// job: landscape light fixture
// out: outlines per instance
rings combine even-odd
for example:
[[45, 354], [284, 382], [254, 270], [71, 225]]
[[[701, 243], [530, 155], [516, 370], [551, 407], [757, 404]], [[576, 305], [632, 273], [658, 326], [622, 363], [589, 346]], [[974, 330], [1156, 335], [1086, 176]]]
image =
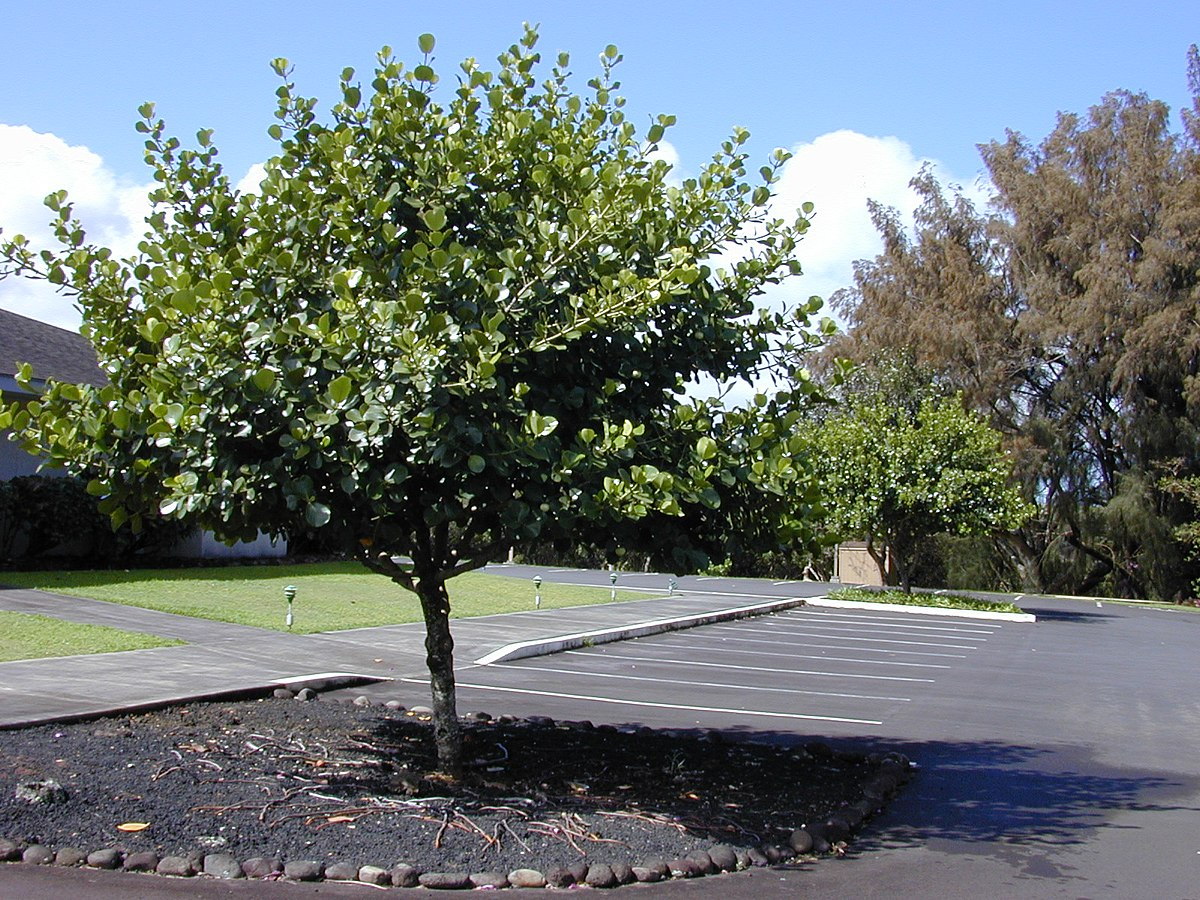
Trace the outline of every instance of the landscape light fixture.
[[287, 585], [283, 590], [287, 604], [286, 623], [287, 628], [291, 630], [293, 623], [293, 604], [297, 591], [296, 585]]
[[533, 579], [535, 590], [535, 609], [540, 609], [541, 603], [541, 599], [540, 590], [543, 580], [540, 575], [535, 575]]
[[610, 572], [610, 579], [612, 587], [611, 590], [611, 601], [616, 602], [616, 586], [618, 578], [617, 572], [615, 570]]

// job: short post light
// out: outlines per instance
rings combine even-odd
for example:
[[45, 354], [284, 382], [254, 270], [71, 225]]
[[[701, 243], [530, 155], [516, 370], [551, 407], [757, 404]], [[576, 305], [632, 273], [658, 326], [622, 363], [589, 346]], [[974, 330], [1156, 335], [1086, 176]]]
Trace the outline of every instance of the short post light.
[[540, 575], [535, 575], [533, 579], [535, 590], [535, 609], [540, 609], [541, 603], [541, 598], [540, 591], [543, 580]]
[[677, 578], [673, 575], [669, 577], [668, 583], [669, 591], [669, 596], [673, 596], [677, 587], [678, 583]]
[[288, 585], [283, 590], [287, 604], [286, 623], [288, 629], [291, 630], [294, 621], [293, 614], [293, 604], [297, 591], [296, 585]]
[[610, 571], [611, 593], [611, 601], [616, 602], [616, 586], [618, 578], [618, 573], [614, 570]]

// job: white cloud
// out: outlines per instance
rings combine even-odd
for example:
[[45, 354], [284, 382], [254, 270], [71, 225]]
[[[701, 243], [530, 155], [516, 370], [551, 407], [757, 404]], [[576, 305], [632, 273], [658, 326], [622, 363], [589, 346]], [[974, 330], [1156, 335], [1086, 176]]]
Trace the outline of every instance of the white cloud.
[[261, 185], [266, 176], [265, 164], [260, 163], [252, 164], [240, 181], [238, 181], [234, 188], [240, 193], [258, 193]]
[[[821, 135], [813, 141], [792, 147], [793, 157], [784, 165], [774, 202], [777, 214], [790, 219], [806, 200], [814, 204], [810, 230], [800, 244], [799, 256], [805, 273], [785, 283], [782, 292], [793, 301], [813, 295], [828, 299], [834, 291], [852, 284], [854, 260], [874, 258], [883, 246], [870, 220], [866, 202], [871, 199], [899, 210], [903, 220], [911, 224], [911, 216], [920, 199], [908, 184], [924, 164], [929, 164], [943, 185], [964, 183], [937, 161], [917, 156], [909, 145], [898, 138], [869, 136], [846, 130]], [[966, 194], [980, 206], [987, 196], [986, 185], [963, 184]]]
[[[82, 146], [71, 146], [53, 134], [41, 134], [27, 127], [0, 124], [0, 227], [5, 238], [24, 234], [36, 248], [59, 249], [48, 224], [53, 214], [43, 206], [43, 197], [57, 190], [67, 190], [77, 218], [82, 222], [90, 242], [111, 248], [118, 257], [132, 254], [143, 232], [149, 185], [137, 185], [118, 178], [97, 154]], [[0, 306], [23, 315], [72, 329], [79, 326], [79, 316], [70, 299], [59, 295], [42, 282], [12, 276], [0, 282]]]

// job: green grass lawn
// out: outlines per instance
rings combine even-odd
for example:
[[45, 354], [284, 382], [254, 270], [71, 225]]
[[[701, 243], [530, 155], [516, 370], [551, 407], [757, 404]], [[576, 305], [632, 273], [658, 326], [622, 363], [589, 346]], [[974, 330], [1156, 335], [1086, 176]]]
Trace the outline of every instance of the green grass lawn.
[[102, 653], [179, 645], [184, 642], [145, 634], [128, 632], [106, 626], [79, 624], [41, 615], [0, 611], [0, 662], [28, 659]]
[[[386, 578], [370, 572], [356, 562], [274, 566], [245, 566], [157, 570], [0, 573], [0, 583], [102, 600], [190, 616], [286, 631], [284, 587], [290, 584], [298, 588], [294, 606], [294, 633], [310, 633], [422, 621], [417, 598]], [[454, 619], [534, 609], [534, 587], [526, 580], [466, 572], [448, 582]], [[610, 588], [542, 584], [542, 608], [555, 608], [611, 602]], [[646, 594], [618, 590], [617, 600], [642, 599]]]

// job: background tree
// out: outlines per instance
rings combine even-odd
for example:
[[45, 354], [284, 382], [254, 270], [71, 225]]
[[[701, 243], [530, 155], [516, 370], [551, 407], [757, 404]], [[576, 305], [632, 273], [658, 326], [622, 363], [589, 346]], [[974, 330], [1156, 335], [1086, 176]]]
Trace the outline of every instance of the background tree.
[[815, 439], [817, 465], [827, 511], [826, 528], [839, 540], [866, 538], [868, 551], [890, 584], [889, 558], [905, 592], [910, 592], [913, 563], [922, 543], [939, 534], [976, 535], [1008, 530], [1018, 526], [1030, 513], [1011, 481], [1012, 463], [1000, 446], [1000, 437], [979, 414], [964, 410], [960, 396], [939, 396], [929, 389], [905, 403], [893, 403], [884, 391], [859, 394], [819, 426]]
[[[1172, 536], [1178, 507], [1157, 486], [1163, 465], [1179, 463], [1184, 474], [1200, 472], [1200, 320], [1200, 129], [1193, 109], [1181, 134], [1171, 133], [1167, 106], [1138, 93], [1112, 93], [1085, 115], [1062, 114], [1054, 131], [1036, 147], [1017, 133], [981, 148], [995, 191], [994, 212], [982, 215], [956, 191], [948, 195], [926, 171], [913, 182], [923, 199], [910, 237], [893, 210], [871, 210], [886, 244], [883, 255], [857, 266], [854, 286], [834, 296], [834, 305], [850, 320], [850, 333], [835, 351], [866, 361], [886, 348], [908, 351], [1002, 430], [1017, 459], [1027, 498], [1036, 502], [1041, 514], [1005, 542], [1029, 589], [1085, 593], [1098, 589], [1139, 597], [1176, 597], [1194, 576]], [[1189, 66], [1196, 109], [1200, 109], [1200, 62], [1193, 47]]]
[[115, 523], [183, 516], [229, 539], [311, 528], [418, 596], [424, 616], [439, 760], [452, 773], [461, 764], [446, 581], [514, 544], [562, 538], [653, 548], [657, 557], [682, 570], [736, 532], [712, 526], [754, 502], [756, 534], [784, 527], [808, 478], [790, 424], [807, 388], [736, 411], [684, 395], [686, 385], [703, 375], [722, 381], [753, 376], [793, 354], [815, 304], [787, 316], [756, 311], [753, 297], [799, 267], [794, 254], [806, 220], [784, 223], [766, 212], [782, 151], [748, 184], [740, 128], [696, 177], [674, 187], [652, 152], [674, 119], [660, 115], [641, 140], [624, 114], [613, 71], [620, 55], [610, 45], [585, 96], [569, 91], [566, 54], [539, 84], [535, 32], [529, 28], [491, 73], [467, 59], [445, 105], [436, 101], [432, 35], [421, 36], [422, 61], [410, 69], [384, 49], [366, 87], [346, 69], [328, 123], [317, 120], [315, 100], [295, 95], [286, 60], [273, 63], [282, 80], [272, 136], [280, 146], [257, 193], [237, 194], [223, 173], [207, 131], [189, 151], [143, 106], [146, 157], [157, 181], [147, 235], [131, 260], [89, 244], [63, 193], [48, 198], [62, 251], [36, 253], [18, 236], [2, 246], [7, 272], [42, 277], [74, 294], [110, 385], [100, 389], [59, 384], [28, 410], [9, 409], [11, 423], [52, 462], [85, 474]]

